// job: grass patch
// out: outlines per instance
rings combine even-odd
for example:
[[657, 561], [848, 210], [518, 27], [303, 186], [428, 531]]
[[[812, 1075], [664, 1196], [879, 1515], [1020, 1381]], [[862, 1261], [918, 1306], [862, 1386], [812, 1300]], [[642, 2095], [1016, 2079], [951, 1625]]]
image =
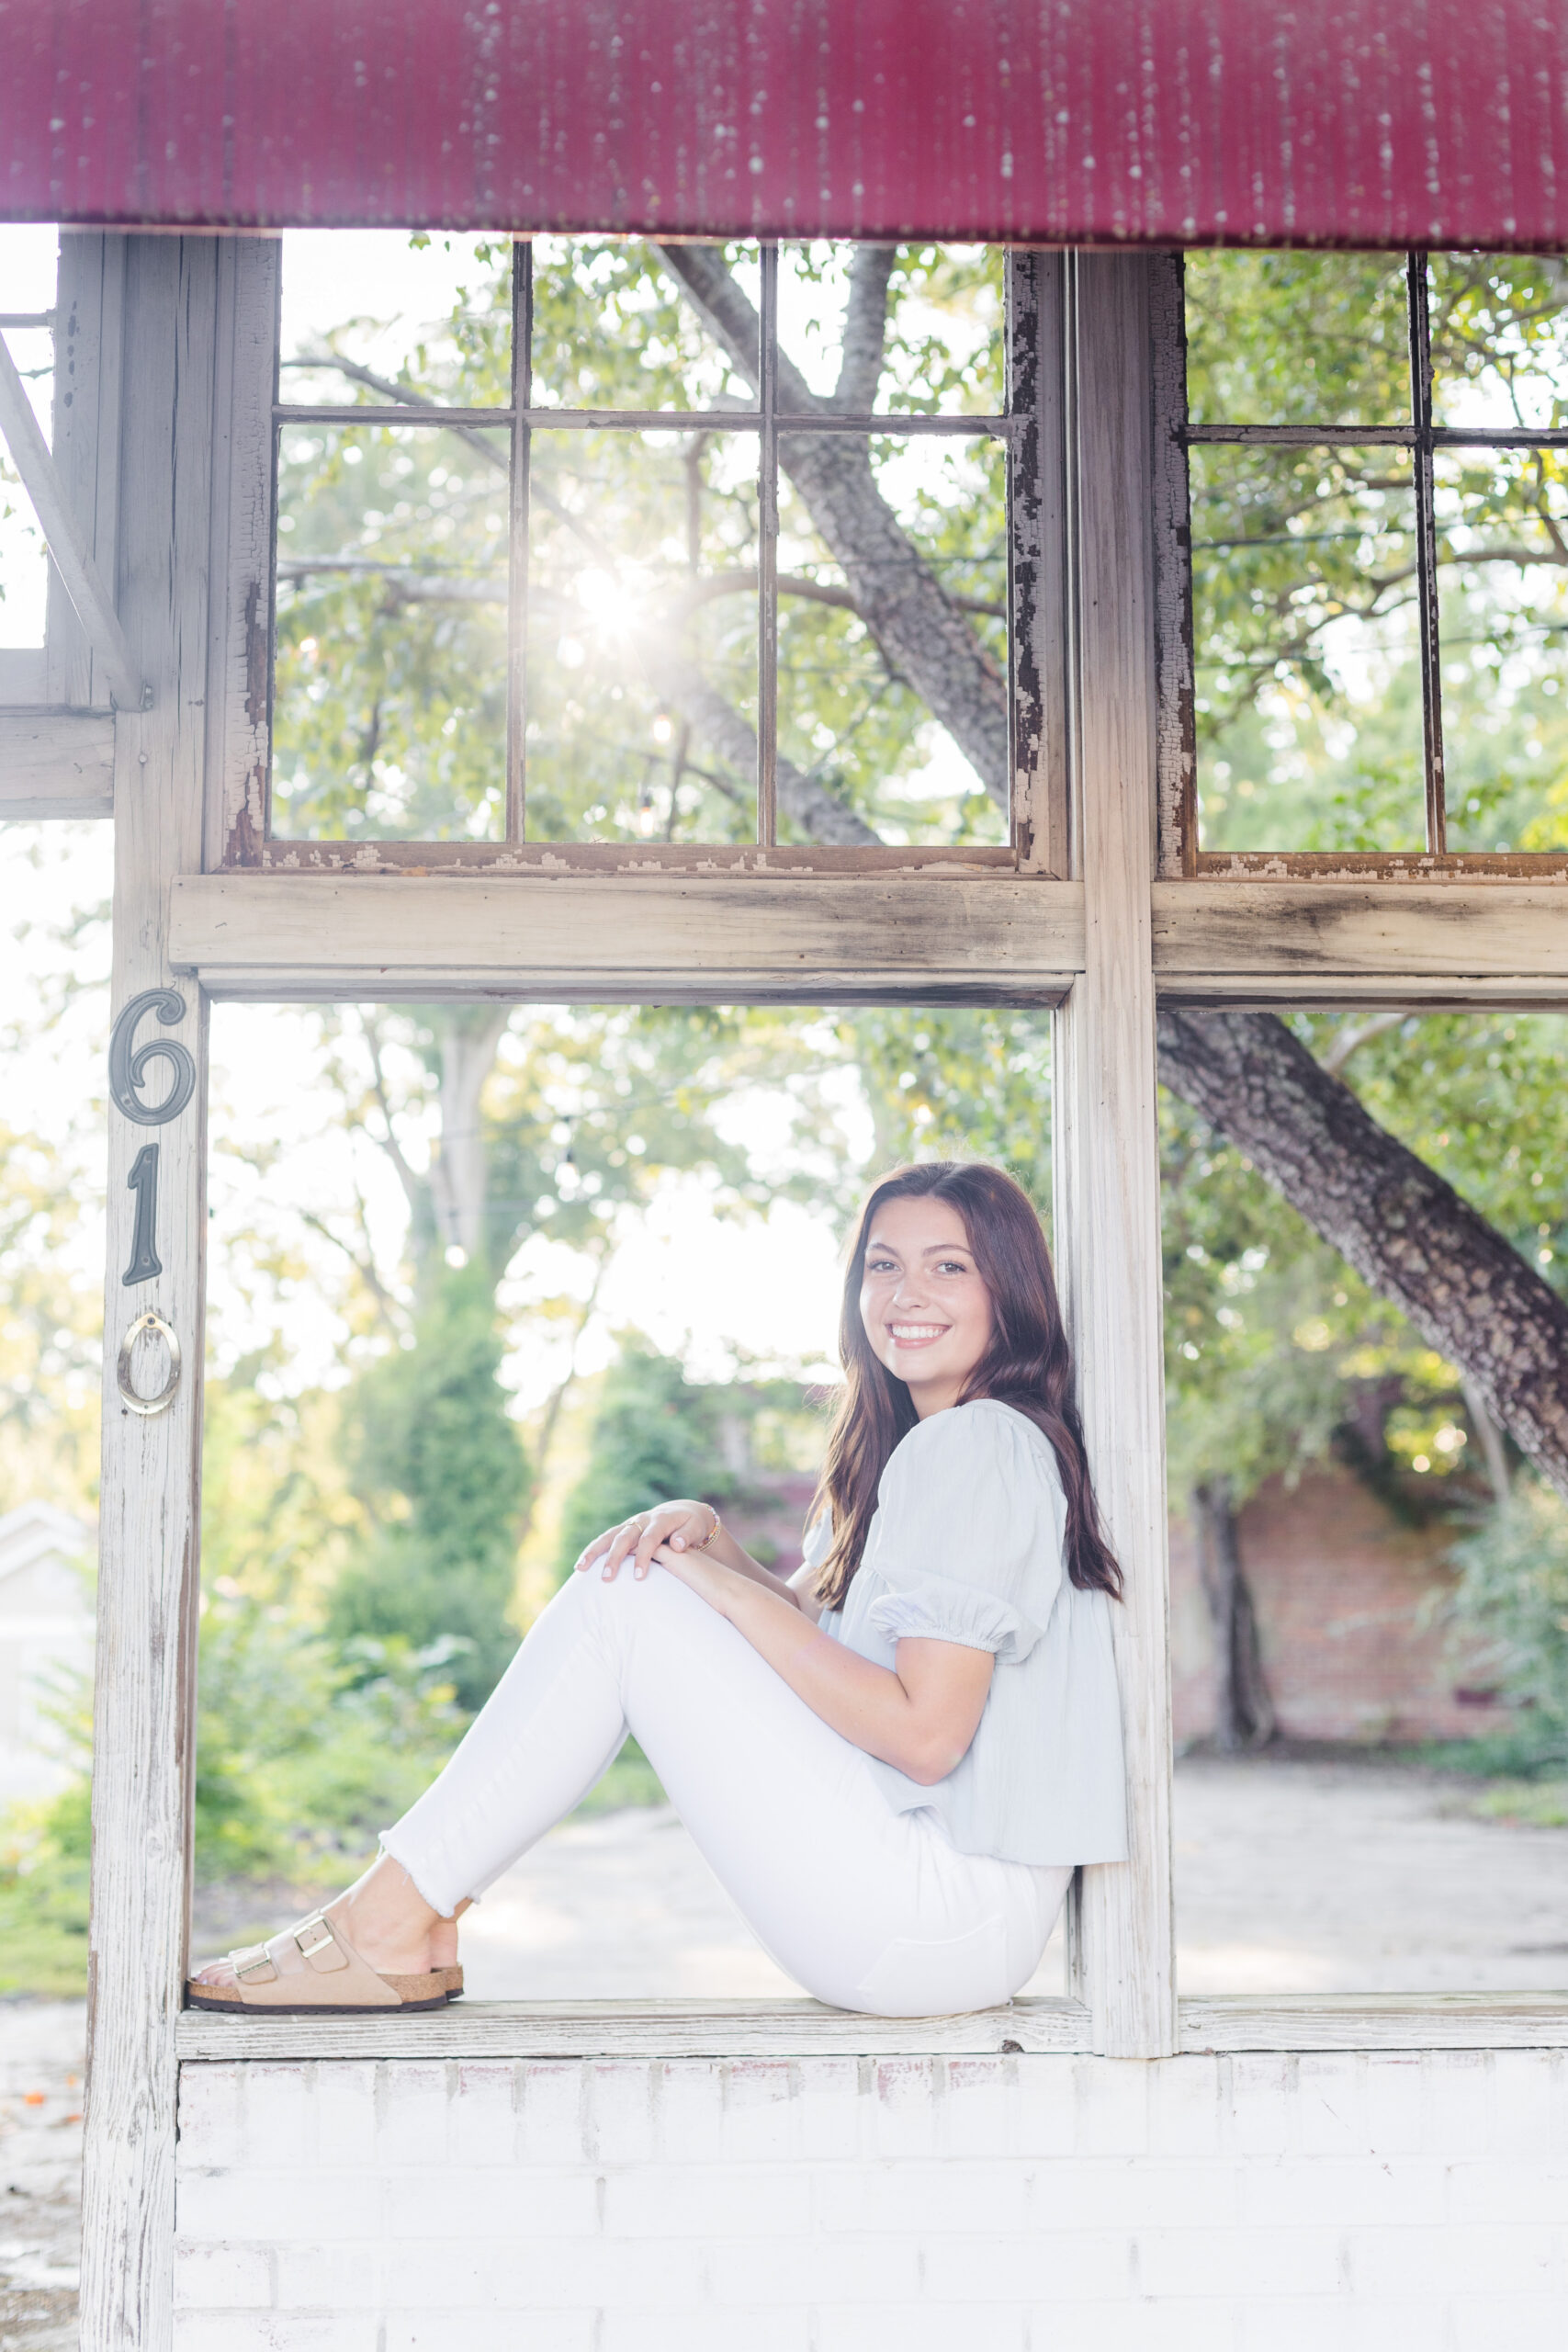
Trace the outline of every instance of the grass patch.
[[1473, 1816], [1517, 1826], [1546, 1827], [1568, 1826], [1568, 1780], [1507, 1780], [1497, 1782], [1475, 1799], [1465, 1808]]
[[63, 1998], [83, 1996], [86, 1990], [88, 1939], [88, 1871], [85, 1792], [73, 1803], [63, 1800], [49, 1810], [17, 1808], [0, 1828], [0, 1996], [24, 1994]]

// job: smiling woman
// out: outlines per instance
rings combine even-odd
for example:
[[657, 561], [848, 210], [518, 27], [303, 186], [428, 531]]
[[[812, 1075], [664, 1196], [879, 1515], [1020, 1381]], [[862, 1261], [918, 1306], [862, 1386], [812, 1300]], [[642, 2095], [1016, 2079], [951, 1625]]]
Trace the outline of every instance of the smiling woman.
[[1098, 1528], [1044, 1237], [1025, 1193], [1000, 1170], [933, 1162], [896, 1174], [873, 1191], [848, 1259], [842, 1327], [847, 1385], [804, 1566], [786, 1583], [742, 1550], [705, 1501], [675, 1500], [643, 1511], [591, 1541], [440, 1778], [383, 1838], [381, 1858], [327, 1911], [201, 1972], [188, 1990], [197, 2007], [437, 2008], [461, 1988], [456, 1924], [462, 1912], [596, 1783], [629, 1733], [637, 1739], [705, 1856], [765, 1947], [818, 1999], [874, 2015], [913, 2017], [977, 2008], [1010, 1999], [1036, 1968], [1076, 1865], [1125, 1856], [1123, 1762], [1108, 1604], [1121, 1579]]

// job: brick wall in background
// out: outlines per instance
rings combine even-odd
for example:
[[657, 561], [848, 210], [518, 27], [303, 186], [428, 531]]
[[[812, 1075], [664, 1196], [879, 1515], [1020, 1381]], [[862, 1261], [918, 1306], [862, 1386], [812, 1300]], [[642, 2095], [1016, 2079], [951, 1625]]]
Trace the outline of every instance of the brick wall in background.
[[[1366, 1484], [1332, 1466], [1307, 1474], [1292, 1492], [1273, 1479], [1245, 1507], [1240, 1522], [1242, 1558], [1254, 1594], [1267, 1676], [1284, 1736], [1306, 1740], [1371, 1742], [1470, 1738], [1496, 1725], [1495, 1709], [1478, 1703], [1461, 1658], [1452, 1654], [1439, 1610], [1452, 1580], [1443, 1562], [1454, 1531], [1438, 1522], [1420, 1529], [1402, 1524]], [[1172, 1672], [1176, 1738], [1179, 1744], [1202, 1738], [1213, 1730], [1213, 1646], [1190, 1523], [1174, 1520], [1171, 1528]]]
[[1568, 2303], [1568, 2052], [1189, 2057], [1153, 2064], [1073, 2058], [187, 2064], [181, 2076], [177, 2352], [1562, 2352]]

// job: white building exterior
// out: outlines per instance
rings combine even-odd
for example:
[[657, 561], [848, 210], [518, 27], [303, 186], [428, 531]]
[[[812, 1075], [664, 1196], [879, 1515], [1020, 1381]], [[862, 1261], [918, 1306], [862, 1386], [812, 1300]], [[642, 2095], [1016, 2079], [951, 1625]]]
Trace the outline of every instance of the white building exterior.
[[50, 1712], [50, 1696], [92, 1670], [94, 1616], [90, 1572], [96, 1543], [94, 1528], [55, 1506], [35, 1500], [0, 1517], [0, 1809], [18, 1800], [48, 1796], [62, 1784], [69, 1771], [61, 1753], [61, 1736]]

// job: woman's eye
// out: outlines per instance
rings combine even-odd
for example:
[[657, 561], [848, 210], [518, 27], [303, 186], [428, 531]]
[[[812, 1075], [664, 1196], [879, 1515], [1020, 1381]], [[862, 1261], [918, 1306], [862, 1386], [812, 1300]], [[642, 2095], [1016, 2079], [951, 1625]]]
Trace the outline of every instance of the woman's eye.
[[960, 1261], [949, 1261], [940, 1262], [938, 1270], [940, 1272], [963, 1275], [969, 1270]]

